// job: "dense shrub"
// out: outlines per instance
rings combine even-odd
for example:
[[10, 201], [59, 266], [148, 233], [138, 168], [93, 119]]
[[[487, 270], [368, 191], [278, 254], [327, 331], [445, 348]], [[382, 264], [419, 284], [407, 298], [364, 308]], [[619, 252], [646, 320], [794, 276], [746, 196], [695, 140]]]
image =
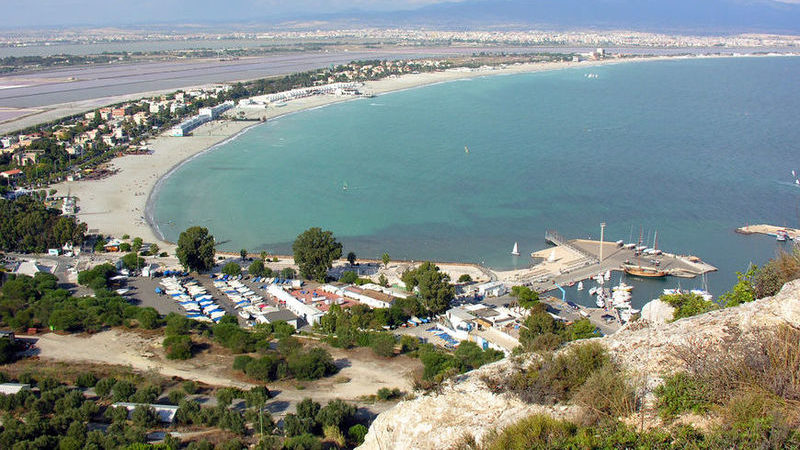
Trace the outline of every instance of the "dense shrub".
[[186, 335], [172, 335], [166, 337], [163, 342], [163, 346], [166, 352], [166, 357], [169, 359], [184, 360], [192, 358], [192, 340], [190, 336]]
[[306, 352], [295, 352], [287, 357], [287, 363], [290, 371], [294, 377], [300, 380], [313, 380], [336, 373], [338, 371], [337, 367], [333, 364], [333, 360], [329, 352], [320, 348], [313, 348]]
[[662, 417], [669, 418], [682, 413], [691, 411], [698, 414], [702, 414], [706, 412], [710, 406], [708, 389], [704, 382], [699, 378], [681, 372], [665, 378], [663, 384], [656, 388], [655, 393], [658, 399], [658, 405], [659, 411]]
[[705, 300], [699, 295], [691, 293], [683, 293], [672, 295], [662, 295], [660, 299], [675, 308], [673, 316], [673, 320], [677, 320], [683, 318], [701, 314], [717, 308], [717, 305], [710, 301]]
[[348, 437], [353, 443], [357, 445], [361, 445], [364, 441], [364, 439], [368, 431], [367, 427], [361, 424], [356, 424], [348, 429]]
[[606, 366], [612, 365], [606, 350], [599, 343], [587, 343], [580, 345], [575, 345], [556, 355], [548, 354], [529, 368], [522, 370], [507, 380], [498, 380], [498, 384], [512, 391], [526, 402], [548, 404], [569, 400], [591, 375]]

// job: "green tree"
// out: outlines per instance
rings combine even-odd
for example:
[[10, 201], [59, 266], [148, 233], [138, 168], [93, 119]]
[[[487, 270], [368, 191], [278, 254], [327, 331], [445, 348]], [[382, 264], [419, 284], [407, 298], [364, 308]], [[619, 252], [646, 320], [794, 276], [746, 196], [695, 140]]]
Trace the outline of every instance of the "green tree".
[[370, 346], [375, 354], [382, 357], [390, 357], [394, 356], [394, 350], [396, 343], [395, 337], [387, 333], [377, 333], [372, 336]]
[[455, 289], [449, 282], [449, 276], [439, 271], [439, 268], [434, 264], [430, 262], [424, 262], [416, 269], [404, 272], [402, 276], [402, 280], [406, 285], [407, 289], [412, 290], [416, 287], [419, 291], [418, 295], [426, 309], [436, 314], [442, 313], [449, 308], [450, 303], [453, 299], [455, 295]]
[[249, 274], [255, 277], [259, 277], [266, 276], [266, 272], [264, 262], [260, 259], [256, 259], [249, 265], [248, 270]]
[[152, 243], [154, 244], [151, 244], [149, 250], [151, 255], [156, 256], [158, 253], [160, 249], [159, 247], [156, 243]]
[[328, 402], [326, 406], [321, 408], [316, 415], [316, 419], [317, 423], [324, 427], [327, 426], [334, 426], [340, 429], [346, 428], [355, 421], [356, 407], [339, 399], [335, 399]]
[[382, 260], [384, 267], [386, 267], [390, 261], [390, 254], [389, 256], [388, 252], [384, 252], [381, 259], [383, 259]]
[[355, 283], [358, 278], [358, 275], [353, 271], [344, 271], [338, 281], [342, 283], [348, 284], [352, 284]]
[[206, 228], [194, 226], [189, 228], [180, 234], [176, 251], [176, 254], [184, 268], [201, 272], [210, 270], [214, 264], [215, 246], [215, 241]]
[[163, 346], [166, 352], [167, 359], [184, 360], [192, 358], [192, 340], [190, 336], [186, 335], [172, 335], [166, 337], [163, 342]]
[[314, 348], [306, 352], [295, 352], [287, 358], [288, 367], [293, 375], [299, 380], [313, 380], [336, 373], [337, 369], [330, 354], [327, 350], [320, 348]]
[[755, 265], [751, 265], [745, 273], [737, 272], [737, 276], [738, 280], [731, 290], [723, 294], [720, 298], [721, 302], [727, 307], [732, 307], [755, 300], [755, 290], [753, 284], [753, 280], [757, 272], [757, 268]]
[[356, 259], [357, 257], [355, 253], [355, 252], [350, 251], [347, 255], [347, 259], [349, 263], [351, 266], [355, 265]]
[[673, 315], [673, 320], [677, 320], [683, 318], [701, 314], [717, 308], [717, 305], [704, 299], [699, 295], [691, 293], [668, 295], [663, 295], [659, 298], [675, 308]]
[[327, 275], [327, 270], [331, 268], [334, 261], [342, 256], [342, 244], [337, 241], [331, 231], [324, 231], [320, 228], [314, 227], [307, 230], [298, 236], [293, 245], [293, 251], [295, 263], [299, 266], [300, 272], [303, 277], [321, 282], [324, 282]]
[[281, 278], [287, 279], [291, 279], [295, 278], [296, 274], [295, 270], [289, 267], [286, 267], [281, 270], [280, 274]]
[[248, 253], [246, 249], [241, 249], [239, 253], [242, 261], [245, 261], [247, 258]]
[[539, 296], [537, 292], [533, 290], [526, 286], [513, 286], [512, 288], [511, 295], [517, 298], [518, 302], [521, 307], [526, 309], [530, 309], [539, 302]]
[[379, 275], [378, 284], [384, 287], [388, 287], [389, 284], [388, 281], [387, 277], [382, 273]]
[[463, 274], [461, 275], [460, 275], [457, 281], [459, 282], [457, 283], [469, 283], [473, 281], [470, 275], [468, 274]]
[[159, 417], [154, 408], [150, 406], [138, 406], [132, 411], [131, 418], [134, 424], [135, 425], [144, 428], [152, 428], [159, 424]]
[[135, 252], [139, 252], [143, 246], [143, 242], [142, 238], [138, 237], [137, 237], [133, 239], [132, 244], [132, 250]]
[[232, 276], [237, 276], [241, 274], [241, 267], [240, 265], [236, 263], [231, 261], [224, 265], [222, 269], [222, 273]]
[[137, 254], [132, 252], [123, 256], [121, 260], [125, 268], [132, 271], [140, 269], [145, 264], [145, 260], [137, 255]]
[[367, 427], [361, 424], [356, 424], [348, 429], [348, 437], [351, 441], [357, 445], [363, 444], [365, 437], [368, 432]]
[[147, 329], [153, 329], [158, 328], [161, 324], [161, 320], [158, 311], [151, 307], [145, 308], [139, 308], [137, 315], [137, 319], [141, 327]]

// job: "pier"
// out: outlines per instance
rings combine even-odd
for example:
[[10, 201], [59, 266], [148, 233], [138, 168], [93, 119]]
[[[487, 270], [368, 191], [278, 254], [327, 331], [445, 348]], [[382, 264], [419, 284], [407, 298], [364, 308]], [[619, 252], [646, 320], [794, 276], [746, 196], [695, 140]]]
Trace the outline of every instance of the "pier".
[[793, 240], [797, 240], [800, 235], [800, 229], [790, 228], [764, 224], [760, 224], [756, 225], [750, 225], [738, 228], [735, 231], [740, 234], [748, 235], [753, 234], [760, 234], [777, 237], [779, 231], [786, 232], [787, 237]]
[[567, 240], [554, 231], [548, 231], [545, 237], [547, 242], [554, 246], [532, 253], [530, 257], [541, 261], [534, 264], [531, 268], [503, 273], [500, 280], [510, 284], [522, 284], [530, 286], [540, 292], [555, 289], [556, 285], [567, 286], [609, 271], [621, 271], [624, 264], [640, 265], [644, 267], [651, 267], [666, 272], [668, 276], [691, 278], [710, 272], [717, 271], [716, 267], [706, 263], [696, 256], [674, 254], [662, 251], [657, 254], [642, 254], [634, 249], [615, 243], [581, 239]]

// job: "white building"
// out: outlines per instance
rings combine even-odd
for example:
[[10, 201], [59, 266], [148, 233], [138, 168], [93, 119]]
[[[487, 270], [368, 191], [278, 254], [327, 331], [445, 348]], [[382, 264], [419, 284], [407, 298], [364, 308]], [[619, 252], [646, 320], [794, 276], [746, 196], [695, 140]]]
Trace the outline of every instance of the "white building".
[[227, 101], [212, 107], [204, 107], [199, 110], [199, 115], [209, 116], [212, 120], [218, 118], [220, 114], [234, 107], [233, 101]]
[[310, 324], [313, 325], [319, 322], [324, 313], [312, 305], [308, 305], [296, 298], [286, 291], [274, 284], [270, 284], [267, 289], [267, 293], [277, 300], [283, 302], [287, 309]]
[[164, 423], [172, 423], [179, 406], [174, 405], [149, 404], [139, 403], [118, 402], [111, 405], [114, 407], [123, 407], [127, 409], [129, 418], [131, 417], [134, 410], [138, 407], [152, 407], [158, 416], [160, 421]]
[[508, 290], [503, 282], [496, 281], [494, 282], [489, 282], [478, 285], [477, 288], [478, 293], [480, 296], [491, 297], [498, 297], [506, 294]]
[[0, 394], [9, 395], [13, 395], [23, 390], [30, 390], [30, 384], [14, 383], [2, 383], [0, 386]]

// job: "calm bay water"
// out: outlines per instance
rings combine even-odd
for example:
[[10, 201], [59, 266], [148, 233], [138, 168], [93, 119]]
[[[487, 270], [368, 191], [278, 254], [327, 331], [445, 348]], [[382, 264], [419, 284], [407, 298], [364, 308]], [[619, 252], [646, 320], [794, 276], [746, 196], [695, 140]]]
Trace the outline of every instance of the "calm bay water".
[[[345, 247], [363, 257], [377, 257], [386, 250], [393, 258], [480, 262], [495, 268], [523, 267], [531, 259], [508, 254], [516, 240], [523, 255], [544, 247], [544, 231], [552, 227], [567, 237], [599, 237], [599, 222], [606, 221], [606, 240], [637, 240], [641, 229], [645, 239], [657, 230], [659, 245], [665, 251], [696, 254], [721, 270], [707, 279], [713, 294], [725, 292], [735, 280], [735, 272], [774, 256], [777, 246], [773, 238], [736, 235], [734, 229], [749, 222], [797, 226], [800, 215], [800, 189], [791, 185], [791, 169], [799, 169], [800, 58], [775, 57], [661, 61], [457, 81], [338, 104], [281, 118], [253, 128], [236, 139], [190, 161], [165, 180], [154, 200], [154, 220], [166, 238], [175, 241], [180, 231], [194, 224], [208, 227], [225, 249], [289, 253], [293, 238], [311, 225], [333, 230]], [[677, 283], [675, 279], [662, 282], [641, 282], [634, 293], [636, 304]], [[683, 280], [683, 287], [697, 287], [699, 280]]]

